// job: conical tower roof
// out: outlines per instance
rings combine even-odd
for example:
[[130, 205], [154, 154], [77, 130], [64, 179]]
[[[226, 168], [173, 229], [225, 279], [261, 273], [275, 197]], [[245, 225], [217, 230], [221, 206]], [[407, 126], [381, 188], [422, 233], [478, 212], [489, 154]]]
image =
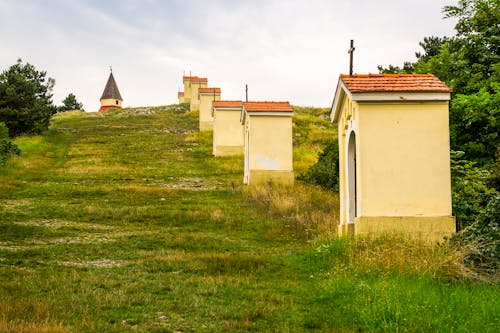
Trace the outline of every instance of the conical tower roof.
[[105, 99], [110, 99], [123, 100], [121, 96], [118, 88], [114, 78], [112, 72], [111, 72], [100, 100]]

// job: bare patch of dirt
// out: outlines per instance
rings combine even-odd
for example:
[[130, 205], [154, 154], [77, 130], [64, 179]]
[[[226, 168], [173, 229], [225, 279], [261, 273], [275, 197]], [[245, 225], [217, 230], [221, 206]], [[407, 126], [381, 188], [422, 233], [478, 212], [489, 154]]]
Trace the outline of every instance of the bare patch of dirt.
[[92, 224], [84, 223], [72, 221], [61, 220], [55, 219], [52, 220], [48, 219], [36, 221], [18, 222], [14, 222], [14, 224], [24, 226], [40, 226], [44, 227], [57, 229], [64, 228], [80, 228], [84, 229], [105, 230], [111, 230], [115, 227], [106, 225]]
[[101, 259], [103, 260], [87, 261], [76, 262], [70, 261], [66, 261], [58, 262], [58, 264], [63, 266], [78, 267], [85, 267], [106, 268], [110, 268], [122, 266], [125, 262], [126, 261], [121, 260]]

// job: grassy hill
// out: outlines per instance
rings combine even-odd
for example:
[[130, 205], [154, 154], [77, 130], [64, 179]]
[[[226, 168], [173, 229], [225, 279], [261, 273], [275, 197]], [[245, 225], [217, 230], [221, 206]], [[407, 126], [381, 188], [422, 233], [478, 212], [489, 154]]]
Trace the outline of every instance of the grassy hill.
[[[212, 158], [211, 133], [197, 133], [197, 113], [185, 113], [183, 106], [165, 107], [125, 109], [104, 113], [68, 113], [55, 116], [48, 132], [42, 136], [17, 138], [16, 143], [24, 153], [0, 169], [0, 332], [127, 332], [192, 332], [264, 331], [279, 332], [321, 331], [497, 332], [499, 328], [499, 290], [496, 284], [473, 282], [460, 263], [460, 252], [444, 247], [429, 247], [398, 237], [335, 239], [335, 228], [338, 211], [337, 195], [299, 182], [293, 189], [266, 185], [249, 189], [242, 185], [243, 157]], [[294, 128], [294, 154], [295, 172], [302, 173], [314, 162], [321, 145], [336, 132], [324, 117], [327, 110], [297, 107]]]

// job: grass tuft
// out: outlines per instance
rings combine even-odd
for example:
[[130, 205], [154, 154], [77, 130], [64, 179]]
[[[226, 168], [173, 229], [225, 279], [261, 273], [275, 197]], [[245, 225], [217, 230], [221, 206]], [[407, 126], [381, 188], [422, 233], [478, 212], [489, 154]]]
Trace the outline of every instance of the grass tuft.
[[259, 206], [271, 216], [278, 218], [283, 221], [283, 228], [291, 230], [296, 239], [307, 240], [329, 239], [336, 236], [339, 217], [339, 203], [338, 194], [323, 190], [316, 186], [299, 183], [292, 187], [284, 186], [269, 183], [250, 187], [243, 191], [249, 202], [255, 203]]

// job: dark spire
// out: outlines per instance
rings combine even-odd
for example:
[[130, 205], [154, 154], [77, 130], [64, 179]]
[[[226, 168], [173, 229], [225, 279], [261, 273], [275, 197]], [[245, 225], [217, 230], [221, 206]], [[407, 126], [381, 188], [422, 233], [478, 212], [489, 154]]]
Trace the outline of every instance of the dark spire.
[[113, 76], [113, 73], [111, 72], [100, 100], [105, 99], [110, 99], [123, 100], [118, 89], [117, 85]]

